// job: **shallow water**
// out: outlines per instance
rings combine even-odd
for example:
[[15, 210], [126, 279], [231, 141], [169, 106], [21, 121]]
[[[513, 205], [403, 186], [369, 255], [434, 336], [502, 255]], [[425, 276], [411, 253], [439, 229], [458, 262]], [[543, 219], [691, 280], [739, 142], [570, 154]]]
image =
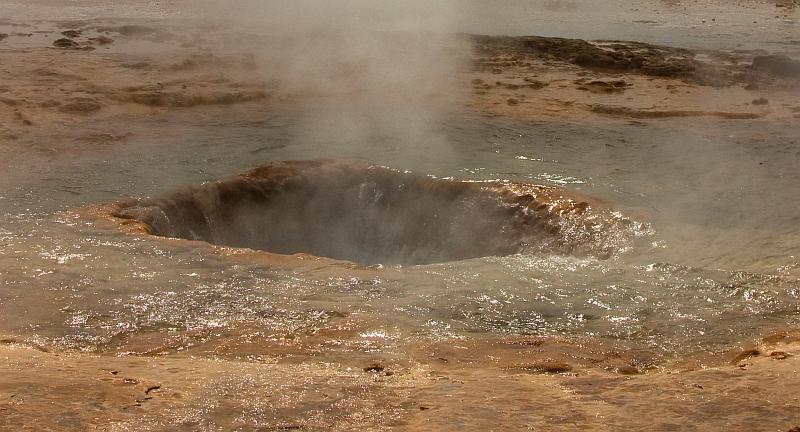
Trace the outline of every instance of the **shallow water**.
[[[760, 122], [757, 129], [745, 121], [658, 122], [598, 125], [526, 123], [463, 115], [449, 117], [435, 127], [446, 138], [434, 146], [419, 142], [415, 149], [381, 136], [345, 143], [329, 140], [330, 125], [320, 124], [310, 131], [305, 120], [316, 107], [286, 111], [258, 110], [201, 117], [174, 112], [167, 123], [142, 125], [128, 145], [62, 159], [22, 153], [0, 182], [0, 209], [4, 221], [0, 231], [0, 285], [3, 289], [0, 318], [1, 331], [46, 347], [108, 353], [169, 353], [192, 349], [240, 359], [248, 350], [218, 348], [244, 335], [258, 334], [264, 339], [309, 335], [343, 320], [356, 320], [358, 331], [348, 339], [361, 341], [367, 352], [388, 352], [407, 343], [454, 338], [541, 335], [577, 338], [641, 352], [647, 361], [713, 352], [800, 321], [798, 272], [800, 199], [800, 127]], [[478, 180], [501, 179], [555, 185], [603, 200], [643, 224], [634, 243], [610, 259], [535, 253], [425, 265], [348, 271], [335, 262], [301, 270], [256, 261], [236, 260], [191, 243], [160, 241], [95, 225], [70, 211], [83, 205], [159, 193], [237, 173], [267, 162], [311, 158], [350, 158], [436, 176]]]

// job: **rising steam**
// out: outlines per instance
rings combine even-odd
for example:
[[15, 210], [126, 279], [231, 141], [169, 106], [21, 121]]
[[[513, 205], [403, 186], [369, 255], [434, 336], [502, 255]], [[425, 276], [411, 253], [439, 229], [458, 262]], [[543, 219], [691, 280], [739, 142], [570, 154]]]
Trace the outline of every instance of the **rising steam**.
[[389, 2], [361, 0], [332, 1], [312, 0], [292, 1], [237, 1], [223, 8], [206, 2], [206, 9], [218, 19], [244, 32], [258, 35], [259, 45], [252, 53], [264, 76], [283, 100], [303, 104], [305, 115], [301, 129], [307, 132], [295, 139], [323, 141], [328, 149], [365, 150], [381, 142], [393, 145], [441, 149], [447, 147], [446, 138], [439, 132], [440, 119], [451, 107], [458, 106], [463, 88], [454, 77], [468, 56], [468, 43], [457, 35], [458, 9], [451, 1], [431, 2], [419, 0]]

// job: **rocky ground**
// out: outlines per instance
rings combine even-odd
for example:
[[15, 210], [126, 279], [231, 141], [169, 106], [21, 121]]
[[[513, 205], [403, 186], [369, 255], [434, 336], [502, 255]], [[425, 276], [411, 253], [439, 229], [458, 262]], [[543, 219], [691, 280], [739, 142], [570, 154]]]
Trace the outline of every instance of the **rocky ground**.
[[684, 49], [633, 42], [530, 37], [509, 38], [505, 37], [473, 36], [475, 51], [474, 70], [468, 75], [475, 94], [470, 106], [488, 113], [524, 119], [586, 121], [628, 120], [710, 116], [728, 119], [758, 119], [791, 120], [800, 118], [800, 105], [796, 102], [800, 81], [800, 62], [782, 55], [746, 55], [717, 52], [695, 52]]
[[[339, 356], [324, 346], [353, 330], [343, 326], [305, 341], [282, 343], [283, 359], [276, 362], [255, 361], [259, 347], [240, 340], [210, 348], [217, 356], [192, 352], [182, 355], [95, 355], [47, 352], [44, 348], [22, 345], [9, 338], [0, 341], [0, 428], [7, 430], [395, 430], [632, 430], [798, 430], [800, 399], [795, 390], [800, 384], [800, 336], [791, 332], [778, 333], [733, 355], [728, 364], [711, 367], [677, 366], [649, 371], [636, 369], [621, 358], [608, 362], [609, 353], [595, 352], [580, 343], [540, 338], [437, 344], [403, 348], [404, 356], [375, 358], [366, 348], [350, 347], [362, 355]], [[250, 355], [250, 360], [225, 358], [226, 351]], [[274, 355], [278, 346], [260, 348]]]
[[[10, 35], [0, 43], [0, 122], [0, 154], [11, 158], [21, 146], [38, 154], [62, 157], [85, 151], [92, 151], [119, 144], [131, 135], [131, 130], [118, 127], [101, 127], [106, 120], [123, 118], [140, 119], [159, 115], [169, 110], [228, 106], [250, 102], [264, 103], [270, 94], [258, 75], [252, 58], [245, 56], [222, 57], [193, 50], [179, 57], [162, 54], [140, 56], [112, 55], [105, 50], [126, 39], [147, 41], [159, 37], [155, 29], [142, 26], [125, 25], [111, 28], [42, 31], [50, 37], [36, 43], [28, 43], [32, 36]], [[9, 49], [1, 44], [14, 46], [15, 38], [26, 42], [23, 47]]]
[[[171, 110], [211, 112], [216, 108], [249, 104], [245, 110], [267, 111], [277, 99], [283, 107], [316, 95], [278, 92], [279, 84], [267, 79], [260, 60], [251, 53], [206, 48], [191, 35], [181, 36], [148, 26], [65, 23], [60, 27], [3, 34], [0, 42], [0, 154], [9, 161], [21, 146], [43, 155], [65, 155], [117, 145], [133, 132], [119, 125], [136, 123], [129, 119], [154, 118]], [[523, 120], [577, 121], [582, 122], [639, 121], [646, 119], [719, 117], [725, 119], [757, 119], [787, 121], [799, 120], [800, 61], [786, 56], [757, 53], [696, 52], [685, 49], [622, 41], [589, 41], [561, 38], [466, 36], [473, 52], [454, 79], [469, 94], [463, 106], [454, 109], [474, 110], [490, 116], [506, 116]], [[138, 44], [169, 43], [178, 47], [177, 52], [155, 49], [144, 54], [134, 51]], [[113, 128], [103, 128], [104, 122], [116, 120]]]

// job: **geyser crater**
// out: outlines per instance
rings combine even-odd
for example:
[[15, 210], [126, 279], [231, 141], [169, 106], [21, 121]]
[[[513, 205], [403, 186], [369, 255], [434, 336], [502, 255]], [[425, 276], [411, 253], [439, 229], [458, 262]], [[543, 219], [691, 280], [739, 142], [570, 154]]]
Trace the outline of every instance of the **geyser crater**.
[[182, 189], [153, 198], [134, 199], [114, 204], [111, 214], [115, 217], [140, 222], [151, 235], [202, 241], [221, 246], [247, 248], [281, 254], [302, 253], [365, 264], [418, 265], [482, 257], [541, 252], [608, 258], [623, 249], [640, 225], [595, 203], [577, 198], [558, 188], [505, 181], [476, 182], [442, 179], [347, 161], [319, 160], [278, 162], [257, 168], [241, 175]]

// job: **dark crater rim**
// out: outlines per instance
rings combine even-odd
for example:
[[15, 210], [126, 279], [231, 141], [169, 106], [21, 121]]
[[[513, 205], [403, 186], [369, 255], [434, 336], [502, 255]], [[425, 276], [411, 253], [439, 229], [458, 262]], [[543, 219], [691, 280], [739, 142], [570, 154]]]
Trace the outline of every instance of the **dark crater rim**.
[[206, 242], [218, 246], [249, 249], [284, 255], [304, 254], [368, 265], [421, 265], [527, 253], [541, 253], [608, 258], [617, 252], [620, 231], [632, 222], [597, 201], [555, 187], [501, 180], [478, 181], [441, 178], [354, 161], [325, 159], [275, 162], [252, 169], [242, 174], [179, 189], [153, 197], [132, 199], [116, 204], [111, 216], [141, 223], [147, 232], [155, 236]]

